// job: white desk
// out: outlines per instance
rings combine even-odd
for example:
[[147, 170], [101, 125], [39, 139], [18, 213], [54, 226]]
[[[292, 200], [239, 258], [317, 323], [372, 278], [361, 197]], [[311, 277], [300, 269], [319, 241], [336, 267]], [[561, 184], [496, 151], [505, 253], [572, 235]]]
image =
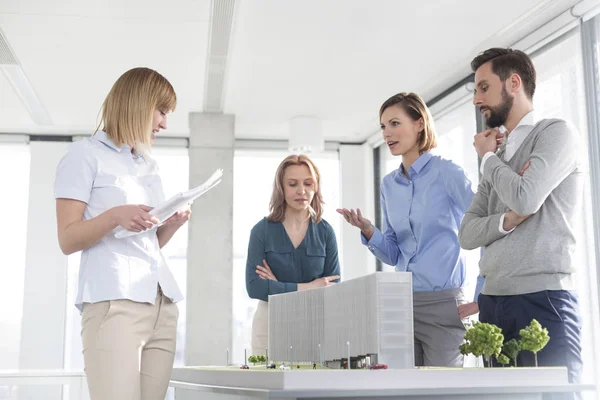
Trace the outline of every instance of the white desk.
[[175, 400], [208, 399], [345, 399], [351, 398], [357, 400], [379, 398], [409, 400], [416, 399], [420, 400], [441, 399], [449, 400], [460, 399], [512, 400], [519, 399], [528, 400], [541, 399], [543, 393], [575, 392], [596, 389], [591, 385], [569, 385], [566, 368], [559, 368], [429, 369], [385, 370], [316, 370], [278, 371], [230, 370], [192, 367], [174, 368], [171, 384], [175, 389]]
[[[242, 399], [349, 399], [360, 400], [378, 398], [409, 400], [420, 400], [443, 399], [449, 400], [480, 399], [492, 400], [541, 399], [542, 393], [552, 393], [596, 390], [592, 385], [571, 385], [567, 383], [566, 368], [531, 369], [527, 368], [467, 369], [411, 370], [381, 370], [377, 371], [359, 370], [310, 370], [288, 371], [219, 370], [204, 368], [187, 367], [174, 369], [170, 386], [175, 388], [175, 400]], [[46, 370], [2, 370], [0, 374], [0, 385], [71, 385], [70, 399], [84, 400], [88, 398], [84, 371]]]

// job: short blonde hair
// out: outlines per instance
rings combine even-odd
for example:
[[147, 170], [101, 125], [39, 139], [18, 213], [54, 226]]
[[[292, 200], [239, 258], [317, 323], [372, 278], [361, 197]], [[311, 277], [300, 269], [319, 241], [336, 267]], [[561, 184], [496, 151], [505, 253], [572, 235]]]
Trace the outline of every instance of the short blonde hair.
[[281, 162], [276, 172], [270, 204], [270, 213], [267, 220], [281, 222], [285, 216], [286, 204], [283, 185], [283, 180], [285, 171], [289, 166], [302, 165], [307, 166], [313, 179], [315, 187], [315, 192], [309, 208], [310, 213], [312, 218], [315, 223], [319, 223], [322, 219], [323, 205], [324, 204], [320, 188], [320, 174], [318, 169], [312, 160], [307, 155], [290, 155]]
[[422, 118], [423, 120], [423, 129], [419, 134], [418, 142], [419, 144], [419, 153], [421, 154], [437, 147], [437, 139], [433, 119], [427, 106], [421, 97], [414, 93], [408, 93], [402, 92], [391, 97], [382, 104], [379, 113], [380, 120], [383, 113], [388, 107], [397, 106], [403, 109], [413, 121], [417, 121]]
[[100, 126], [117, 146], [124, 144], [134, 147], [140, 146], [149, 147], [151, 134], [153, 113], [157, 109], [165, 113], [175, 109], [177, 100], [174, 89], [167, 79], [157, 72], [148, 68], [141, 67], [130, 69], [119, 77], [112, 87], [102, 106]]

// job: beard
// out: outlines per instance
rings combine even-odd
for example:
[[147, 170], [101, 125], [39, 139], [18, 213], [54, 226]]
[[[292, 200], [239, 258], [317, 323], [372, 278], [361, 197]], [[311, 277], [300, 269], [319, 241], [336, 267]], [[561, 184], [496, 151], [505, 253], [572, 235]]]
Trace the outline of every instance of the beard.
[[504, 86], [501, 94], [502, 98], [501, 104], [494, 106], [483, 106], [489, 109], [489, 116], [486, 120], [486, 125], [490, 128], [496, 128], [501, 126], [505, 124], [514, 102], [514, 98], [509, 96], [509, 95]]

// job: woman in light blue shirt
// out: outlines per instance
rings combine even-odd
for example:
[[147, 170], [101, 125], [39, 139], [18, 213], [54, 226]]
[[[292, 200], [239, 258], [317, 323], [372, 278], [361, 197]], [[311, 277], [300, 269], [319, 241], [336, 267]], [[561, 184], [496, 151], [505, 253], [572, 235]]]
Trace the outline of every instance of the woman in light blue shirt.
[[403, 156], [399, 169], [385, 176], [381, 184], [381, 203], [384, 228], [382, 232], [376, 228], [358, 210], [338, 209], [339, 213], [351, 224], [361, 229], [361, 240], [378, 259], [387, 264], [395, 266], [397, 271], [408, 271], [412, 273], [415, 341], [415, 366], [463, 366], [463, 358], [458, 349], [463, 340], [465, 329], [463, 319], [478, 310], [472, 308], [475, 303], [467, 303], [462, 289], [466, 276], [465, 258], [458, 242], [458, 229], [464, 215], [474, 196], [470, 181], [459, 166], [430, 152], [437, 144], [432, 118], [423, 100], [415, 93], [400, 93], [390, 98], [381, 106], [379, 116], [385, 142], [392, 154]]
[[[126, 72], [115, 82], [102, 107], [102, 129], [89, 138], [73, 143], [57, 167], [55, 189], [59, 244], [64, 254], [82, 251], [76, 307], [82, 312], [82, 336], [84, 361], [91, 400], [113, 399], [164, 400], [174, 360], [178, 310], [175, 303], [183, 298], [160, 250], [189, 218], [189, 209], [180, 211], [159, 227], [156, 218], [150, 215], [150, 211], [165, 200], [156, 162], [146, 153], [156, 134], [167, 127], [167, 113], [175, 108], [176, 96], [172, 86], [163, 76], [148, 68], [135, 68]], [[137, 234], [122, 239], [116, 238], [114, 230], [119, 226]]]
[[268, 343], [268, 296], [329, 285], [339, 281], [340, 270], [336, 238], [332, 226], [322, 218], [323, 202], [320, 187], [320, 174], [315, 164], [306, 155], [290, 155], [283, 160], [276, 173], [270, 207], [270, 215], [260, 221], [253, 227], [250, 236], [246, 269], [246, 286], [249, 297], [260, 300], [253, 319], [252, 336], [252, 354], [264, 354]]

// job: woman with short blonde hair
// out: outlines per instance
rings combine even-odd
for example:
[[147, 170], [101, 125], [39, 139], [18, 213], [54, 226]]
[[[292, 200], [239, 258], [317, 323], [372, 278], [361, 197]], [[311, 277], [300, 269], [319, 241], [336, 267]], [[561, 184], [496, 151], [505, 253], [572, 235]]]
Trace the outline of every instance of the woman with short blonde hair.
[[[361, 229], [361, 239], [376, 258], [400, 271], [412, 273], [415, 366], [440, 366], [463, 367], [463, 357], [458, 348], [463, 341], [466, 318], [477, 312], [477, 304], [467, 300], [462, 288], [466, 278], [466, 259], [458, 241], [458, 229], [474, 195], [470, 180], [458, 165], [431, 153], [437, 143], [436, 135], [432, 117], [424, 101], [416, 93], [398, 93], [384, 102], [380, 108], [379, 115], [383, 138], [392, 155], [401, 157], [399, 168], [384, 177], [381, 186], [381, 198], [383, 225], [381, 232], [358, 210], [341, 209], [337, 210], [350, 224]], [[479, 280], [475, 296], [475, 302], [483, 284]]]
[[103, 103], [101, 122], [102, 128], [116, 145], [128, 144], [133, 147], [140, 146], [150, 146], [153, 137], [147, 133], [152, 131], [152, 116], [156, 109], [163, 114], [174, 111], [177, 103], [176, 94], [171, 84], [160, 73], [148, 68], [134, 68], [123, 74], [115, 83]]
[[[164, 400], [171, 373], [175, 352], [178, 309], [175, 303], [183, 298], [160, 250], [189, 218], [189, 209], [179, 211], [159, 227], [159, 221], [149, 212], [165, 200], [157, 163], [147, 154], [157, 133], [167, 127], [167, 113], [175, 109], [176, 97], [173, 87], [161, 74], [148, 68], [134, 68], [124, 73], [114, 84], [102, 106], [102, 128], [89, 138], [74, 143], [56, 168], [55, 191], [59, 246], [66, 255], [82, 250], [76, 306], [82, 314], [82, 336], [84, 363], [91, 400]], [[115, 237], [115, 230], [120, 226], [134, 235], [122, 238]]]
[[391, 97], [382, 104], [379, 113], [379, 118], [381, 119], [385, 111], [392, 107], [396, 107], [402, 109], [407, 116], [413, 121], [421, 121], [422, 125], [417, 137], [418, 151], [420, 155], [437, 147], [437, 137], [432, 116], [428, 108], [422, 98], [416, 94], [412, 93], [399, 93]]
[[248, 295], [252, 298], [260, 300], [253, 319], [252, 336], [252, 354], [264, 354], [268, 343], [267, 329], [268, 325], [268, 295], [326, 286], [339, 281], [340, 271], [336, 238], [333, 229], [329, 223], [322, 218], [323, 208], [319, 169], [307, 155], [290, 155], [283, 160], [276, 171], [270, 205], [270, 214], [255, 225], [250, 234], [246, 267], [246, 286]]

